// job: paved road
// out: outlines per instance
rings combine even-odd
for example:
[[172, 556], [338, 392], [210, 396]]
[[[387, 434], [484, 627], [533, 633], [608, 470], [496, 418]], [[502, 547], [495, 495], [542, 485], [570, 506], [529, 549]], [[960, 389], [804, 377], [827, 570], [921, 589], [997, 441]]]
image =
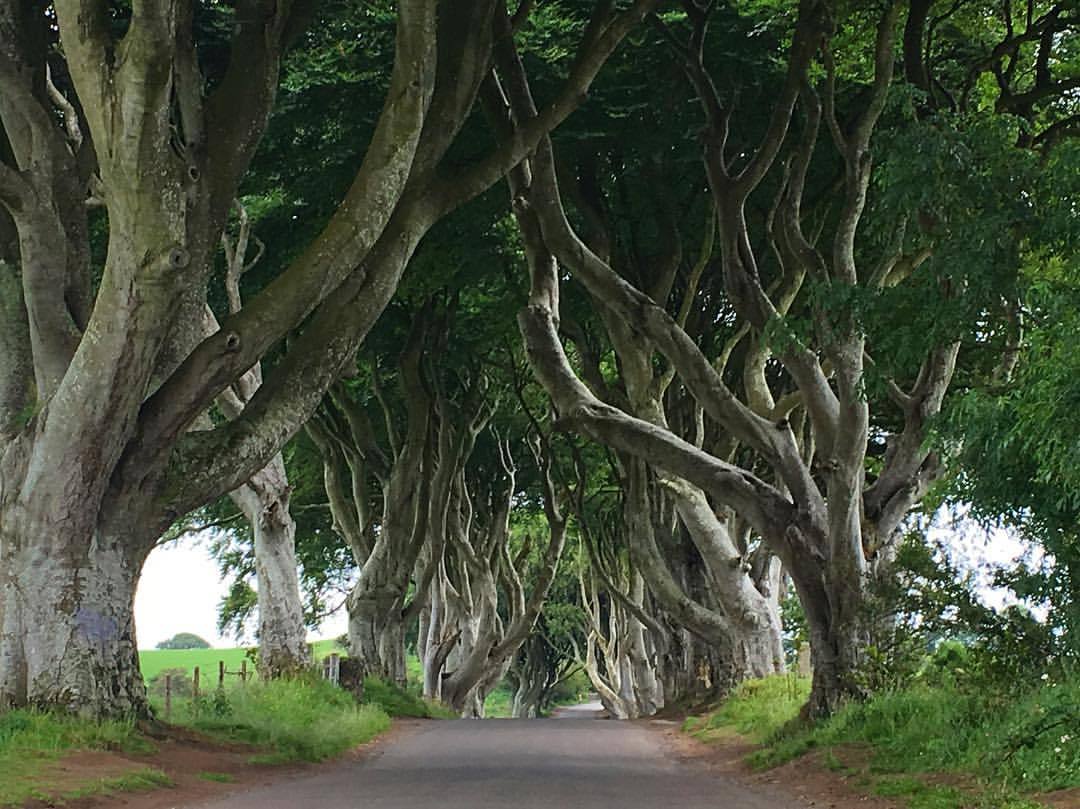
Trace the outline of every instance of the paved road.
[[767, 797], [667, 755], [660, 733], [629, 723], [588, 719], [565, 719], [561, 721], [540, 720], [443, 721], [427, 723], [385, 743], [379, 751], [361, 761], [346, 763], [312, 776], [273, 784], [201, 805], [199, 809], [411, 809], [577, 809], [795, 809], [802, 805], [792, 800]]
[[605, 716], [605, 711], [603, 706], [599, 699], [591, 702], [561, 707], [555, 710], [552, 716], [555, 719], [598, 719]]

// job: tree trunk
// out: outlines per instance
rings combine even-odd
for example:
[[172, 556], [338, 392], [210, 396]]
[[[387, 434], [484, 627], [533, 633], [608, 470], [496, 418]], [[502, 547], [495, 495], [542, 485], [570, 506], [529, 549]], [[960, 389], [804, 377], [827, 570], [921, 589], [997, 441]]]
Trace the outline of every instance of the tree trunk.
[[3, 514], [0, 554], [0, 707], [30, 706], [67, 711], [89, 717], [125, 717], [145, 715], [148, 711], [145, 688], [139, 668], [133, 617], [134, 592], [145, 554], [132, 552], [132, 537], [98, 533], [94, 538], [64, 536], [46, 521], [35, 521], [32, 531], [18, 531], [11, 514]]
[[846, 701], [864, 698], [866, 694], [865, 688], [860, 684], [858, 674], [870, 642], [865, 617], [865, 593], [856, 582], [834, 582], [831, 590], [832, 606], [823, 599], [813, 599], [801, 594], [809, 628], [813, 671], [811, 694], [805, 710], [813, 718], [828, 717]]
[[[403, 687], [406, 683], [406, 672], [404, 642], [405, 628], [402, 607], [404, 594], [395, 588], [379, 587], [360, 588], [366, 582], [362, 579], [354, 589], [348, 600], [349, 625], [348, 634], [350, 655], [358, 661], [364, 676], [375, 676]], [[375, 565], [379, 557], [373, 556], [367, 564]]]
[[260, 671], [263, 676], [273, 678], [298, 672], [310, 663], [300, 594], [295, 551], [295, 523], [289, 511], [289, 489], [283, 460], [280, 452], [268, 465], [231, 496], [244, 513], [253, 529], [259, 615], [259, 653]]

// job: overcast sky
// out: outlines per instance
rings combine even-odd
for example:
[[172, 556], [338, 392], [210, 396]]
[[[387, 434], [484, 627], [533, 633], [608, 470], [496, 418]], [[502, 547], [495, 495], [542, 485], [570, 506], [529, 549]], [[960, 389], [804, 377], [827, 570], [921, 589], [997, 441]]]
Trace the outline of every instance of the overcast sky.
[[[214, 646], [229, 647], [240, 645], [234, 637], [220, 637], [217, 631], [217, 608], [227, 589], [204, 543], [197, 537], [188, 537], [156, 549], [150, 554], [142, 575], [135, 603], [136, 630], [140, 648], [150, 649], [179, 632], [192, 632], [204, 638]], [[930, 532], [935, 536], [947, 535], [957, 562], [965, 569], [977, 568], [981, 562], [1009, 562], [1019, 557], [1028, 546], [1001, 529], [988, 534], [969, 520], [952, 521], [941, 514]], [[309, 640], [337, 637], [347, 632], [347, 620], [343, 609], [310, 635]], [[1008, 592], [991, 590], [984, 575], [981, 590], [986, 603], [999, 607], [1010, 601]], [[254, 644], [254, 637], [246, 637], [243, 644]]]
[[[227, 589], [204, 543], [198, 537], [188, 537], [157, 548], [151, 553], [143, 570], [135, 601], [136, 632], [140, 649], [150, 649], [179, 632], [193, 632], [217, 647], [232, 647], [240, 645], [234, 637], [221, 637], [217, 631], [217, 608]], [[346, 617], [342, 614], [332, 617], [310, 636], [311, 640], [341, 636], [345, 633], [347, 625]], [[245, 645], [255, 643], [254, 637], [246, 637]]]

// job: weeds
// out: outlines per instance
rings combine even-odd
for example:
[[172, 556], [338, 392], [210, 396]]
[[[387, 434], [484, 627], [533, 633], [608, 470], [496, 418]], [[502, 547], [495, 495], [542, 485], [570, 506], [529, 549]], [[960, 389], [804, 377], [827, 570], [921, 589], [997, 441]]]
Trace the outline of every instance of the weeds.
[[265, 748], [267, 752], [258, 756], [260, 763], [278, 763], [290, 761], [321, 761], [370, 740], [389, 727], [390, 717], [378, 705], [358, 705], [350, 694], [319, 678], [254, 683], [180, 706], [173, 720], [219, 739]]

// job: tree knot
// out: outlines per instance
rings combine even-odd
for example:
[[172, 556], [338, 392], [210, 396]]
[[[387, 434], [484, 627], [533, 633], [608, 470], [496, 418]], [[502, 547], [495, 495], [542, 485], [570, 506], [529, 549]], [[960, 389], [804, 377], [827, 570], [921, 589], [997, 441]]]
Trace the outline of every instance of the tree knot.
[[184, 248], [180, 246], [176, 246], [169, 250], [167, 259], [169, 266], [173, 269], [182, 269], [188, 266], [190, 262], [190, 253]]

